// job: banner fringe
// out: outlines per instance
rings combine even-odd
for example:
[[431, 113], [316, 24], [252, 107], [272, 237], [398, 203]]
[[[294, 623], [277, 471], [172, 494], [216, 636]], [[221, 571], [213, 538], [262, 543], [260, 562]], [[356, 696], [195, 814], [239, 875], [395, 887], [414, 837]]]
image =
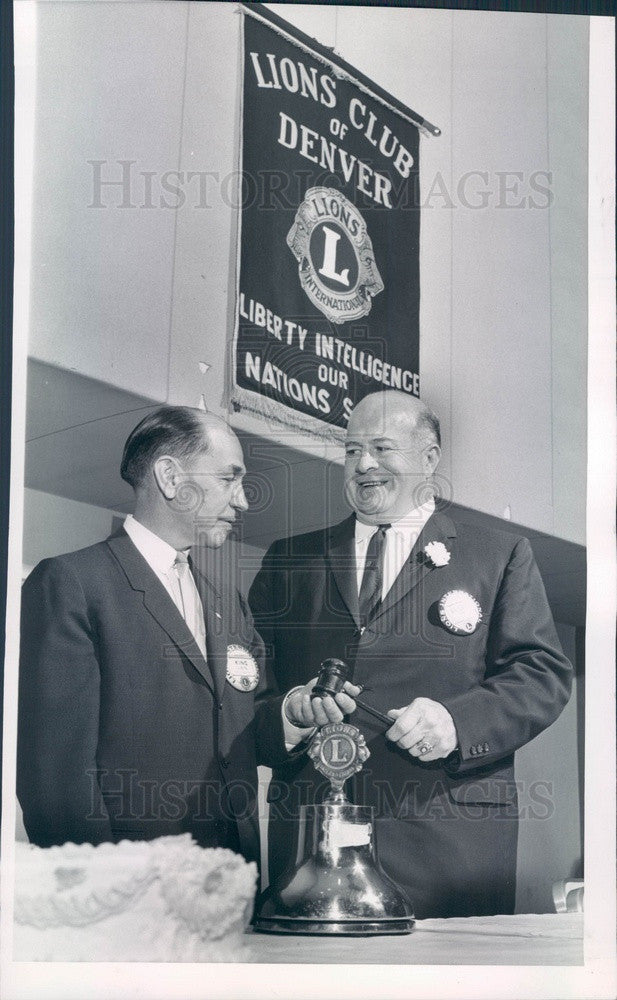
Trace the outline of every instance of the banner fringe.
[[292, 430], [310, 435], [323, 441], [342, 445], [345, 438], [345, 432], [343, 428], [327, 424], [315, 417], [295, 411], [276, 400], [270, 399], [243, 387], [235, 385], [230, 398], [230, 404], [240, 411], [245, 411], [256, 415], [266, 420], [271, 420]]

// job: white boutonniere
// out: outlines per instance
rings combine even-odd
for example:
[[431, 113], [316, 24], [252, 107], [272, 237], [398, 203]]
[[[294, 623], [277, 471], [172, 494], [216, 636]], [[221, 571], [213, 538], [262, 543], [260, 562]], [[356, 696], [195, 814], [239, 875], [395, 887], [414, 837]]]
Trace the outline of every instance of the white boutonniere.
[[442, 542], [432, 541], [427, 544], [423, 550], [426, 556], [432, 563], [435, 567], [445, 566], [450, 562], [451, 554]]

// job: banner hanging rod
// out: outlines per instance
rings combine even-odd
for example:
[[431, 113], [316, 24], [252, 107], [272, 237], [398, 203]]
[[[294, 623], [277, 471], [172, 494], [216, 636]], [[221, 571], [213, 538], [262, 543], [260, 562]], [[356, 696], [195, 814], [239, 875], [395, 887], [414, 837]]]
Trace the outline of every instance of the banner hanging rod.
[[254, 18], [263, 20], [297, 44], [342, 71], [364, 89], [415, 126], [425, 134], [434, 137], [442, 136], [441, 129], [408, 107], [329, 48], [320, 43], [267, 8], [260, 2], [246, 2], [239, 5], [242, 10]]

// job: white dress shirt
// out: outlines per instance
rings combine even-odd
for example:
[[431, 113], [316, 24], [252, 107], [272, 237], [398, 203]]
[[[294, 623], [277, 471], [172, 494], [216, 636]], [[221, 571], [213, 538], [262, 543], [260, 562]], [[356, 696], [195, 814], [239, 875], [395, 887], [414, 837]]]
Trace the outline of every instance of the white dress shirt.
[[187, 624], [195, 639], [204, 658], [206, 658], [205, 627], [203, 607], [194, 579], [189, 570], [181, 580], [176, 564], [177, 553], [176, 549], [138, 521], [132, 515], [128, 515], [124, 523], [124, 529], [138, 550], [165, 588]]
[[[435, 509], [435, 501], [433, 497], [429, 501], [410, 511], [402, 518], [391, 523], [391, 527], [386, 533], [386, 542], [384, 555], [382, 600], [389, 591], [409, 557], [421, 531]], [[365, 524], [356, 519], [355, 530], [355, 551], [358, 593], [359, 595], [369, 542], [374, 533], [378, 530], [378, 526]]]
[[[177, 551], [170, 545], [130, 515], [124, 521], [124, 529], [136, 547], [163, 585], [183, 616], [185, 611], [175, 566]], [[286, 717], [284, 702], [281, 707], [286, 750], [290, 751], [314, 732], [314, 728], [307, 729], [294, 726]], [[205, 624], [202, 633], [194, 634], [201, 651], [206, 659]], [[195, 591], [201, 613], [201, 620], [203, 623], [203, 609], [196, 586]]]

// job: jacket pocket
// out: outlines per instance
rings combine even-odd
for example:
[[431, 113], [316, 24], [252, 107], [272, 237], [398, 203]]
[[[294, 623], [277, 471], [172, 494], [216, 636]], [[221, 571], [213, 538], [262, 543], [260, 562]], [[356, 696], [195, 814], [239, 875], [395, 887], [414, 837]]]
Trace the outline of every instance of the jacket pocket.
[[471, 806], [473, 805], [517, 807], [517, 790], [515, 780], [497, 777], [483, 777], [472, 779], [450, 786], [449, 791], [449, 796], [452, 801], [458, 804]]

